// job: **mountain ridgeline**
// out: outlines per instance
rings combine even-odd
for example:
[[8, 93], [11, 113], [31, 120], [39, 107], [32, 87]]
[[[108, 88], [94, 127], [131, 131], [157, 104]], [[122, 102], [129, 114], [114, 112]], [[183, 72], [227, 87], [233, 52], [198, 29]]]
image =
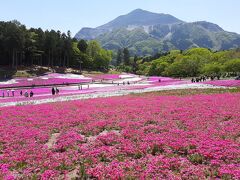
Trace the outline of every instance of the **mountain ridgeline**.
[[171, 15], [154, 13], [139, 9], [138, 9], [129, 13], [129, 14], [120, 16], [112, 21], [96, 28], [82, 28], [74, 37], [78, 39], [92, 40], [94, 39], [99, 41], [105, 49], [114, 50], [126, 47], [128, 48], [132, 54], [143, 55], [148, 55], [156, 53], [160, 51], [168, 51], [174, 49], [184, 50], [195, 47], [202, 47], [214, 50], [223, 50], [240, 47], [240, 34], [225, 31], [217, 25], [206, 21], [193, 22], [189, 23], [178, 19]]

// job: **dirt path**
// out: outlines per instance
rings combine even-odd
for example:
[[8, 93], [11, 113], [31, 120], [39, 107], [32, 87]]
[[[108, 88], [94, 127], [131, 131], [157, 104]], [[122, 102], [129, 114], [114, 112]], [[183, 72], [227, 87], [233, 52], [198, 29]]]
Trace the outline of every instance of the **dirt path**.
[[48, 142], [45, 144], [48, 148], [49, 149], [50, 149], [56, 144], [57, 140], [57, 139], [60, 135], [60, 133], [56, 133], [52, 134]]

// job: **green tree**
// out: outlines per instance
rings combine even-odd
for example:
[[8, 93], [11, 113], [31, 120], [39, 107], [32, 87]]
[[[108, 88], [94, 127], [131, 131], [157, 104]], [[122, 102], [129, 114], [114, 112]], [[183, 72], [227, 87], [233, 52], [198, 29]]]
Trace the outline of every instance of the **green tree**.
[[100, 44], [96, 41], [94, 39], [93, 41], [89, 41], [87, 50], [87, 54], [93, 59], [95, 59], [98, 55], [99, 51], [100, 53], [101, 48]]
[[133, 72], [136, 73], [137, 71], [137, 63], [138, 59], [137, 55], [135, 55], [133, 60], [132, 67]]
[[101, 48], [100, 44], [96, 41], [91, 41], [88, 43], [87, 54], [92, 61], [92, 64], [91, 69], [94, 69], [107, 70], [110, 62], [112, 58], [112, 52], [110, 51], [105, 50]]
[[70, 35], [69, 37], [69, 32], [67, 37], [64, 33], [62, 36], [63, 40], [63, 47], [62, 45], [63, 49], [62, 48], [63, 56], [63, 64], [62, 62], [63, 67], [67, 66], [68, 68], [70, 65], [70, 61], [72, 58], [72, 41]]
[[156, 75], [160, 76], [164, 75], [165, 70], [169, 65], [169, 63], [165, 62], [163, 62], [155, 61], [151, 63], [150, 68], [148, 74], [149, 75]]
[[228, 72], [239, 73], [240, 71], [240, 59], [234, 59], [230, 60], [225, 63], [224, 63], [223, 67], [226, 72]]
[[124, 65], [129, 66], [130, 64], [130, 54], [128, 48], [124, 48], [123, 51], [123, 57]]
[[4, 44], [6, 45], [7, 50], [11, 55], [12, 63], [12, 67], [13, 67], [17, 68], [18, 64], [18, 56], [22, 54], [25, 42], [25, 38], [24, 31], [25, 27], [20, 24], [19, 22], [15, 21], [11, 22], [8, 22], [6, 27], [4, 36], [5, 36], [4, 40]]
[[123, 59], [123, 53], [121, 49], [118, 49], [116, 61], [116, 65], [118, 66], [122, 63]]
[[49, 31], [51, 32], [47, 31], [45, 32], [46, 34], [45, 47], [45, 49], [47, 53], [48, 59], [47, 57], [48, 61], [47, 64], [52, 67], [54, 64], [54, 53], [56, 49], [57, 41], [56, 32], [53, 30]]
[[82, 53], [86, 53], [88, 46], [87, 42], [85, 40], [81, 39], [78, 43], [77, 48], [78, 46], [78, 48]]
[[189, 56], [185, 56], [180, 60], [176, 61], [169, 66], [167, 67], [165, 72], [168, 76], [181, 77], [189, 77], [198, 76], [199, 74], [199, 65], [198, 61], [193, 58], [195, 57]]
[[217, 63], [208, 63], [210, 64], [206, 64], [202, 67], [201, 72], [202, 74], [211, 76], [212, 75], [219, 75], [221, 72], [221, 64]]
[[38, 53], [37, 44], [37, 42], [38, 34], [34, 32], [30, 32], [26, 34], [28, 35], [27, 36], [25, 46], [25, 51], [26, 61], [27, 65], [32, 65], [34, 64], [34, 60], [35, 60], [37, 56], [42, 55]]
[[106, 49], [101, 49], [96, 58], [94, 62], [95, 64], [95, 68], [99, 70], [107, 71], [109, 66], [109, 64], [112, 59], [112, 55], [111, 51], [105, 50]]

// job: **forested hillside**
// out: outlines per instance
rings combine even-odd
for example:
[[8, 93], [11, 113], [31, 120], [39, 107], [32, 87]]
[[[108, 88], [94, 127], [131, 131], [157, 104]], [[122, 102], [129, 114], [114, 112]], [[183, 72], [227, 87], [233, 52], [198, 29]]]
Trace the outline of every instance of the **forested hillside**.
[[77, 40], [72, 38], [69, 30], [67, 33], [61, 33], [63, 32], [53, 30], [49, 31], [44, 31], [40, 28], [36, 29], [32, 28], [28, 29], [23, 25], [17, 21], [13, 21], [9, 22], [0, 22], [0, 65], [9, 66], [13, 68], [17, 68], [19, 66], [27, 66], [36, 65], [47, 66], [72, 67], [76, 67], [88, 69], [99, 70], [107, 70], [112, 57], [111, 51], [106, 50], [101, 47], [99, 43], [95, 41], [91, 41], [87, 42], [83, 40], [78, 42]]
[[191, 77], [203, 75], [212, 76], [233, 76], [237, 75], [240, 71], [240, 49], [229, 50], [223, 51], [218, 51], [214, 52], [208, 49], [204, 48], [192, 48], [184, 51], [178, 50], [173, 50], [166, 53], [158, 53], [153, 56], [137, 57], [139, 56], [130, 57], [129, 49], [125, 48], [118, 50], [116, 60], [116, 64], [117, 68], [124, 71], [133, 72], [139, 74], [153, 76], [187, 77]]
[[190, 77], [202, 75], [215, 76], [224, 76], [237, 75], [240, 71], [240, 49], [224, 51], [213, 52], [208, 49], [202, 48], [194, 48], [184, 51], [174, 50], [156, 59], [152, 60], [149, 57], [138, 60], [138, 68], [137, 72], [140, 74], [155, 75], [165, 76], [182, 77]]

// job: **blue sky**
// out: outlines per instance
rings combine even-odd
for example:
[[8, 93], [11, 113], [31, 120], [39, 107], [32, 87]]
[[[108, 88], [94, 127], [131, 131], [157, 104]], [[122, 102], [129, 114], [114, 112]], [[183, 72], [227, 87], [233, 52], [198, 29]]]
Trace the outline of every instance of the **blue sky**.
[[160, 13], [170, 14], [182, 20], [189, 22], [203, 20], [215, 23], [219, 25], [226, 30], [229, 31], [240, 33], [240, 23], [238, 19], [240, 16], [240, 0], [2, 0], [0, 8], [0, 21], [7, 21], [17, 19], [28, 27], [40, 27], [45, 30], [48, 29], [52, 29], [64, 31], [70, 30], [73, 36], [74, 34], [83, 27], [96, 27], [105, 23], [117, 17], [117, 16], [125, 14], [135, 9], [139, 8], [150, 11]]

